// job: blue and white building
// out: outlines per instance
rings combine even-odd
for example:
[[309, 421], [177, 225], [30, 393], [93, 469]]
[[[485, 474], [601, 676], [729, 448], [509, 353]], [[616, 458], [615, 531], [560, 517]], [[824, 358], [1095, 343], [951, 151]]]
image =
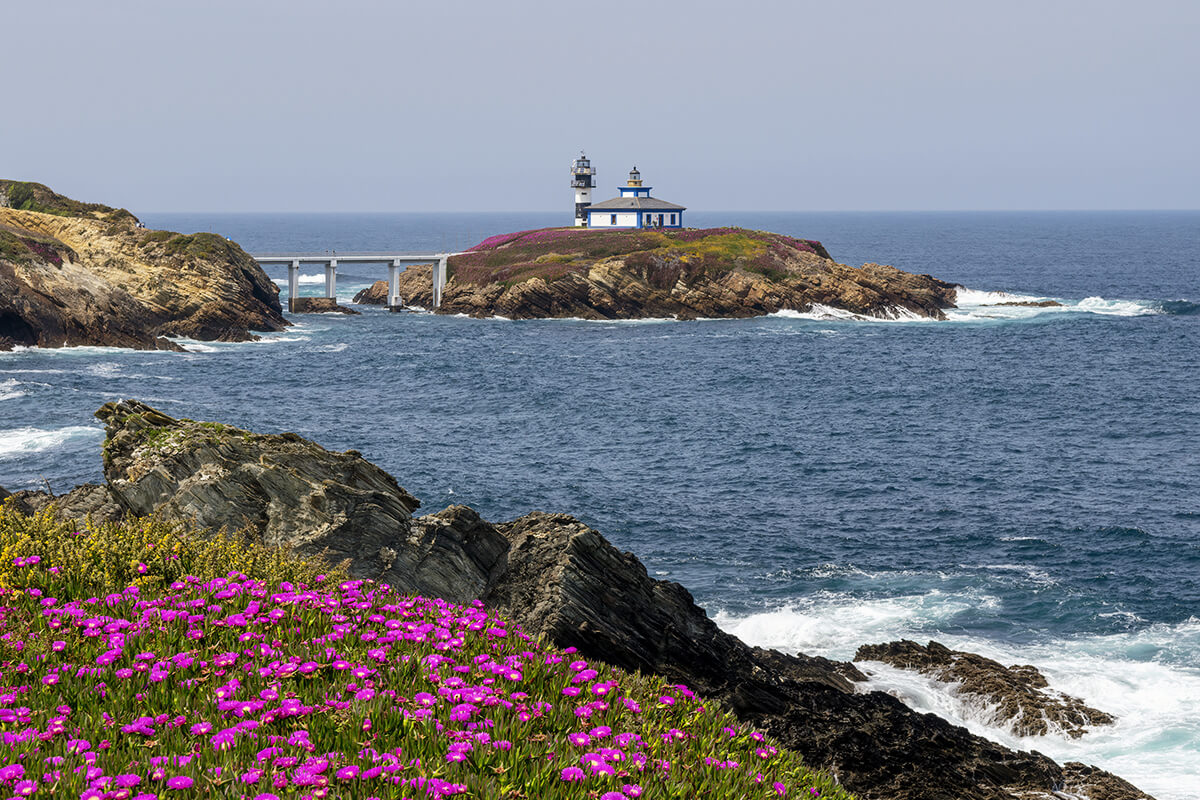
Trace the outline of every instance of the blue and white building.
[[[682, 228], [685, 207], [652, 197], [650, 193], [652, 187], [644, 186], [640, 173], [636, 167], [631, 171], [626, 185], [619, 187], [619, 197], [602, 202], [584, 206], [582, 210], [586, 213], [586, 226], [590, 228], [634, 228], [638, 229], [659, 228]], [[577, 224], [580, 209], [577, 197]]]

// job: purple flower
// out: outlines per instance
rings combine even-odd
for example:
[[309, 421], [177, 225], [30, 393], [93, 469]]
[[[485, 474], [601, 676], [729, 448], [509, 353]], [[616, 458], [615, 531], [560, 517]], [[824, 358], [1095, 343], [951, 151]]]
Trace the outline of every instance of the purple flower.
[[175, 776], [167, 779], [167, 788], [174, 790], [184, 790], [192, 787], [194, 782], [192, 778], [185, 776]]
[[569, 782], [580, 781], [585, 778], [585, 774], [582, 769], [576, 766], [570, 766], [563, 769], [560, 776], [561, 780]]

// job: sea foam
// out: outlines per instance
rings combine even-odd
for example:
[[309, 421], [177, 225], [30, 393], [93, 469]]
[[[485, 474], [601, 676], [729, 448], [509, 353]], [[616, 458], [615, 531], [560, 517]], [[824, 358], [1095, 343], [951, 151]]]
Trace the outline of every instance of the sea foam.
[[28, 427], [0, 430], [0, 460], [17, 458], [27, 455], [54, 449], [73, 440], [102, 438], [104, 434], [103, 428], [91, 426], [70, 426], [57, 429], [44, 429]]
[[956, 615], [969, 612], [988, 598], [936, 591], [918, 595], [864, 600], [829, 592], [805, 602], [748, 615], [715, 614], [717, 625], [753, 645], [848, 661], [858, 645], [907, 638], [922, 642], [934, 639], [954, 649], [977, 653], [1005, 664], [1033, 664], [1044, 673], [1053, 689], [1082, 699], [1090, 705], [1117, 716], [1116, 725], [1092, 728], [1080, 740], [1053, 733], [1043, 737], [1019, 737], [984, 701], [956, 694], [955, 687], [920, 674], [869, 661], [859, 665], [871, 678], [860, 690], [889, 692], [920, 713], [934, 713], [981, 736], [1019, 750], [1036, 749], [1060, 761], [1084, 761], [1115, 773], [1162, 800], [1193, 800], [1200, 776], [1200, 620], [1194, 617], [1176, 625], [1156, 624], [1123, 633], [1076, 637], [1017, 645], [952, 632]]

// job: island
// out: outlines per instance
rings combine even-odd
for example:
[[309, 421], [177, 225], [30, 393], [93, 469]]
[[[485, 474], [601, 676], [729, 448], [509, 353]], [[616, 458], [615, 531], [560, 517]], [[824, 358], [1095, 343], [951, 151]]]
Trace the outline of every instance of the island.
[[[872, 262], [856, 268], [836, 262], [818, 241], [738, 228], [597, 230], [576, 227], [541, 229], [496, 235], [447, 260], [447, 280], [437, 313], [477, 317], [617, 319], [660, 318], [690, 319], [755, 317], [782, 311], [808, 312], [830, 309], [871, 318], [915, 317], [945, 319], [943, 309], [954, 308], [957, 285]], [[408, 305], [433, 308], [431, 268], [414, 267], [400, 275], [399, 293]], [[381, 280], [354, 297], [359, 304], [387, 304], [387, 283]]]
[[130, 211], [70, 199], [41, 184], [0, 179], [0, 351], [19, 346], [52, 347], [94, 345], [146, 349], [183, 349], [169, 337], [213, 341], [245, 341], [257, 338], [252, 331], [280, 331], [290, 324], [283, 317], [278, 288], [241, 246], [213, 233], [182, 234], [146, 229]]

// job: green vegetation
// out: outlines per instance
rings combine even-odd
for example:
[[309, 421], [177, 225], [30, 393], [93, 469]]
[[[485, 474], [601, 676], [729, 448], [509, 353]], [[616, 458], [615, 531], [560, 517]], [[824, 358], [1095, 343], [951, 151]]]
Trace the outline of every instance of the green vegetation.
[[528, 231], [491, 237], [464, 254], [450, 258], [448, 270], [457, 281], [478, 285], [497, 283], [509, 286], [535, 278], [551, 281], [572, 273], [586, 273], [591, 266], [606, 259], [619, 258], [629, 267], [645, 271], [653, 282], [660, 278], [669, 283], [681, 272], [716, 274], [736, 269], [756, 272], [778, 280], [787, 274], [786, 264], [800, 252], [829, 257], [819, 243], [767, 232], [731, 228], [672, 230], [588, 230], [577, 227]]
[[34, 254], [20, 237], [9, 231], [0, 229], [0, 261], [6, 261], [20, 264], [33, 262]]
[[105, 219], [114, 222], [129, 219], [135, 219], [131, 213], [124, 209], [116, 209], [101, 204], [80, 202], [58, 194], [42, 184], [7, 180], [0, 180], [0, 193], [7, 195], [7, 206], [19, 210], [32, 211], [66, 217], [84, 217]]
[[706, 704], [685, 687], [587, 662], [572, 651], [547, 647], [483, 608], [397, 594], [370, 581], [350, 580], [338, 567], [317, 572], [320, 560], [306, 561], [236, 535], [207, 536], [153, 519], [94, 525], [20, 514], [10, 500], [0, 507], [0, 766], [0, 788], [14, 796], [304, 799], [326, 797], [628, 800], [632, 798], [822, 798], [849, 800], [829, 777], [804, 767], [798, 756]]
[[144, 250], [156, 250], [159, 254], [170, 257], [195, 258], [205, 260], [218, 260], [231, 261], [236, 258], [235, 249], [237, 247], [220, 235], [204, 232], [185, 235], [167, 231], [150, 231], [141, 236], [140, 247]]

